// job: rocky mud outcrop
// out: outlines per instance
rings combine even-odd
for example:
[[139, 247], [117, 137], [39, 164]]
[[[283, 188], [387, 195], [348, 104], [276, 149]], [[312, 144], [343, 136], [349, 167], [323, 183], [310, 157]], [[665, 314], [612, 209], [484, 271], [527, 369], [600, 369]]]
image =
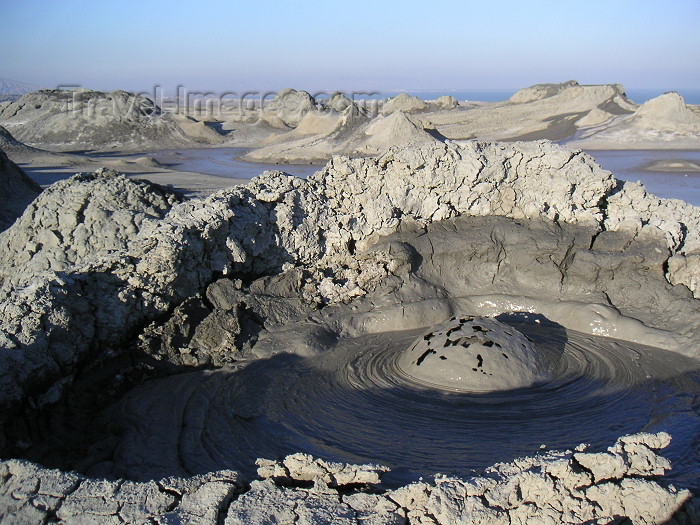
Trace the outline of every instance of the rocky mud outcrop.
[[221, 471], [190, 478], [167, 478], [145, 482], [93, 479], [80, 475], [41, 468], [24, 461], [12, 460], [0, 463], [0, 516], [6, 524], [38, 523], [50, 520], [55, 523], [176, 523], [245, 525], [271, 523], [406, 525], [410, 523], [426, 525], [539, 523], [556, 524], [610, 523], [626, 518], [634, 525], [668, 524], [689, 525], [700, 519], [700, 510], [687, 491], [661, 485], [654, 479], [669, 468], [668, 462], [656, 453], [668, 444], [670, 437], [664, 433], [630, 435], [621, 438], [605, 452], [590, 452], [583, 444], [574, 451], [552, 452], [492, 466], [482, 476], [463, 479], [439, 475], [432, 481], [422, 481], [394, 490], [382, 490], [378, 482], [383, 468], [371, 465], [351, 465], [331, 463], [298, 454], [279, 461], [260, 460], [259, 479], [248, 484], [235, 472]]

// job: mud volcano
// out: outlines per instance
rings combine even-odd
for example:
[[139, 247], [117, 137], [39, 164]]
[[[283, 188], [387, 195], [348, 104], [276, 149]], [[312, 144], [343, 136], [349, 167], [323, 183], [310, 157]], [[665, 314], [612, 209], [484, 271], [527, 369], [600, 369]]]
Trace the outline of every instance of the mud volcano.
[[[619, 182], [584, 155], [545, 143], [504, 145], [471, 143], [395, 149], [376, 159], [334, 158], [323, 171], [304, 181], [273, 172], [204, 200], [179, 201], [157, 189], [107, 173], [77, 177], [46, 190], [0, 238], [2, 290], [2, 452], [0, 496], [5, 515], [75, 520], [82, 516], [109, 516], [112, 521], [236, 523], [290, 522], [379, 523], [511, 523], [526, 519], [576, 523], [607, 522], [627, 515], [634, 523], [691, 522], [697, 511], [687, 489], [698, 490], [700, 439], [698, 375], [700, 211], [681, 202], [656, 199], [638, 185]], [[98, 243], [85, 232], [108, 230]], [[21, 458], [61, 469], [51, 471]]]

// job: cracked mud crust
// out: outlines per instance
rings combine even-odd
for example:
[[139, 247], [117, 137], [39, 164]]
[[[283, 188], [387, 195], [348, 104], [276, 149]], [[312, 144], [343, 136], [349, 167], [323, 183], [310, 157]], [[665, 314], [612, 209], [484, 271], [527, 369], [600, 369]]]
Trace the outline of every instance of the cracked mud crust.
[[170, 478], [142, 483], [89, 479], [75, 474], [45, 469], [23, 461], [11, 460], [0, 463], [0, 517], [4, 523], [150, 523], [163, 524], [180, 523], [246, 525], [269, 523], [343, 524], [352, 525], [368, 524], [387, 525], [420, 524], [443, 525], [465, 523], [504, 524], [533, 522], [552, 524], [607, 523], [627, 517], [632, 524], [693, 524], [700, 516], [700, 510], [688, 492], [660, 484], [655, 479], [670, 467], [668, 462], [656, 453], [670, 442], [670, 435], [660, 433], [625, 436], [603, 453], [588, 452], [582, 444], [576, 451], [550, 452], [492, 466], [481, 477], [459, 478], [438, 475], [432, 482], [419, 482], [386, 492], [378, 483], [376, 466], [335, 465], [305, 455], [296, 455], [279, 462], [261, 460], [261, 479], [246, 485], [237, 473], [229, 471], [215, 472], [189, 479]]

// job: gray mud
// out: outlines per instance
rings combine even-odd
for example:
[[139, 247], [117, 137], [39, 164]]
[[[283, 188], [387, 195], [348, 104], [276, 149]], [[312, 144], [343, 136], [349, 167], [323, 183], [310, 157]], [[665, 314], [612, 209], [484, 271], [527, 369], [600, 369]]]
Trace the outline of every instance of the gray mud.
[[414, 340], [427, 332], [425, 328], [341, 338], [318, 355], [305, 358], [284, 354], [257, 361], [238, 371], [197, 372], [149, 382], [135, 389], [100, 416], [120, 434], [108, 463], [96, 461], [86, 472], [143, 481], [168, 475], [189, 476], [224, 468], [239, 470], [250, 479], [254, 477], [257, 457], [276, 458], [299, 451], [334, 461], [385, 464], [392, 469], [382, 480], [389, 486], [398, 486], [437, 473], [465, 477], [494, 463], [536, 453], [541, 448], [569, 450], [582, 441], [600, 449], [620, 435], [629, 433], [667, 431], [675, 437], [664, 455], [674, 464], [668, 480], [697, 491], [700, 450], [700, 419], [695, 400], [699, 392], [698, 362], [651, 347], [583, 334], [544, 320], [512, 315], [501, 317], [534, 342], [555, 371], [551, 380], [531, 387], [493, 392], [450, 392], [429, 388], [405, 375], [397, 363]]
[[[594, 286], [612, 300], [652, 325], [669, 306], [662, 303], [632, 309], [649, 294], [679, 294], [664, 284], [661, 268], [627, 254], [624, 265], [611, 254], [628, 244], [624, 237], [591, 250], [590, 230], [554, 229], [541, 222], [488, 217], [446, 221], [425, 233], [403, 232], [390, 238], [414, 256], [410, 274], [364, 298], [323, 309], [309, 316], [309, 310], [283, 312], [285, 302], [294, 301], [288, 289], [285, 299], [273, 297], [281, 284], [263, 279], [251, 284], [249, 292], [236, 292], [253, 317], [266, 318], [265, 327], [239, 317], [242, 331], [256, 331], [247, 353], [238, 353], [237, 361], [218, 370], [195, 371], [147, 381], [110, 406], [95, 407], [82, 427], [90, 430], [89, 438], [79, 443], [80, 456], [62, 455], [61, 435], [26, 452], [29, 458], [93, 476], [144, 481], [169, 476], [192, 476], [224, 468], [241, 471], [247, 479], [255, 478], [257, 458], [277, 458], [297, 452], [346, 463], [377, 463], [391, 467], [383, 482], [394, 487], [438, 473], [465, 477], [494, 463], [536, 453], [540, 448], [568, 450], [583, 442], [600, 449], [626, 433], [667, 431], [674, 439], [664, 453], [675, 466], [666, 478], [683, 487], [699, 490], [700, 414], [696, 401], [700, 385], [697, 360], [640, 342], [676, 347], [679, 340], [664, 330], [654, 329], [601, 304], [594, 309], [580, 299], [595, 297], [588, 288]], [[403, 361], [414, 352], [416, 341], [426, 340], [442, 327], [458, 334], [459, 319], [469, 315], [497, 316], [523, 334], [531, 343], [533, 384], [515, 389], [502, 379], [486, 392], [483, 387], [427, 384], [408, 370]], [[492, 363], [506, 355], [501, 345], [482, 347], [463, 372], [478, 377], [492, 374]], [[541, 259], [561, 259], [565, 253], [572, 259], [595, 261], [596, 272], [579, 271], [572, 261], [563, 277]], [[210, 286], [207, 296], [216, 304], [223, 304], [231, 282], [224, 279]], [[643, 289], [614, 290], [623, 281], [646, 282]], [[176, 336], [170, 336], [175, 356], [185, 351]], [[679, 295], [672, 308], [691, 308]], [[196, 323], [193, 311], [181, 322]], [[497, 295], [494, 291], [508, 291], [522, 295]], [[267, 308], [254, 306], [267, 298]], [[613, 334], [623, 339], [596, 335]], [[428, 366], [431, 355], [420, 366]]]
[[[490, 467], [479, 481], [437, 477], [434, 484], [401, 486], [388, 506], [410, 517], [410, 523], [433, 523], [411, 514], [438, 516], [441, 525], [487, 512], [510, 524], [518, 512], [581, 523], [648, 514], [634, 523], [662, 523], [674, 513], [697, 485], [700, 435], [698, 395], [700, 209], [648, 195], [643, 186], [619, 182], [584, 155], [547, 143], [506, 145], [467, 143], [396, 149], [377, 159], [336, 159], [307, 180], [269, 172], [243, 187], [188, 201], [106, 171], [70, 179], [45, 190], [2, 236], [3, 427], [0, 495], [10, 511], [73, 517], [82, 509], [97, 513], [110, 501], [101, 485], [117, 495], [125, 486], [144, 499], [151, 492], [163, 502], [139, 515], [162, 516], [179, 505], [189, 508], [196, 487], [217, 488], [215, 517], [205, 523], [251, 523], [247, 516], [289, 506], [290, 498], [331, 497], [315, 508], [329, 510], [341, 500], [326, 482], [285, 488], [275, 480], [314, 482], [313, 469], [325, 475], [338, 466], [319, 466], [311, 456], [274, 462], [289, 453], [307, 452], [326, 461], [375, 462], [394, 468], [385, 478], [390, 487], [440, 472], [467, 476], [505, 458], [514, 463]], [[494, 361], [517, 357], [520, 389], [495, 374]], [[531, 458], [541, 448], [572, 448], [583, 441], [597, 451], [615, 442], [605, 453], [562, 452]], [[57, 480], [64, 488], [39, 487], [32, 479]], [[246, 478], [265, 477], [246, 486], [229, 468], [240, 470]], [[672, 465], [652, 451], [663, 449], [674, 464], [669, 476], [658, 480]], [[505, 334], [528, 351], [520, 354], [501, 337]], [[578, 506], [576, 510], [552, 510], [551, 502]], [[622, 433], [665, 431], [617, 439]], [[107, 515], [123, 521], [119, 504]], [[50, 472], [23, 459], [63, 470]], [[464, 316], [497, 318], [483, 323]], [[86, 234], [111, 230], [109, 237]]]

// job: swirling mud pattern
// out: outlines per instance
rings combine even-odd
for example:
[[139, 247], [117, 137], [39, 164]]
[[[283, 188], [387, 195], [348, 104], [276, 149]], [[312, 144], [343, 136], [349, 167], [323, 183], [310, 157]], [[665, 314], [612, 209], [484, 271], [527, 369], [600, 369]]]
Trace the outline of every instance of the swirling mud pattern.
[[[510, 315], [493, 319], [456, 317], [438, 326], [339, 339], [312, 358], [283, 354], [254, 362], [238, 370], [192, 373], [151, 382], [135, 390], [107, 414], [122, 425], [120, 441], [115, 453], [112, 474], [139, 479], [157, 473], [189, 474], [226, 466], [253, 475], [256, 457], [274, 458], [298, 451], [345, 462], [376, 462], [393, 468], [384, 481], [393, 486], [436, 473], [466, 475], [498, 462], [537, 452], [542, 447], [564, 449], [585, 442], [601, 449], [624, 433], [666, 430], [675, 438], [665, 453], [674, 464], [669, 479], [688, 487], [697, 487], [699, 418], [697, 409], [698, 373], [688, 358], [646, 346], [578, 333], [533, 315]], [[509, 361], [509, 374], [488, 375], [504, 367], [490, 364]], [[508, 347], [509, 338], [519, 343]]]

